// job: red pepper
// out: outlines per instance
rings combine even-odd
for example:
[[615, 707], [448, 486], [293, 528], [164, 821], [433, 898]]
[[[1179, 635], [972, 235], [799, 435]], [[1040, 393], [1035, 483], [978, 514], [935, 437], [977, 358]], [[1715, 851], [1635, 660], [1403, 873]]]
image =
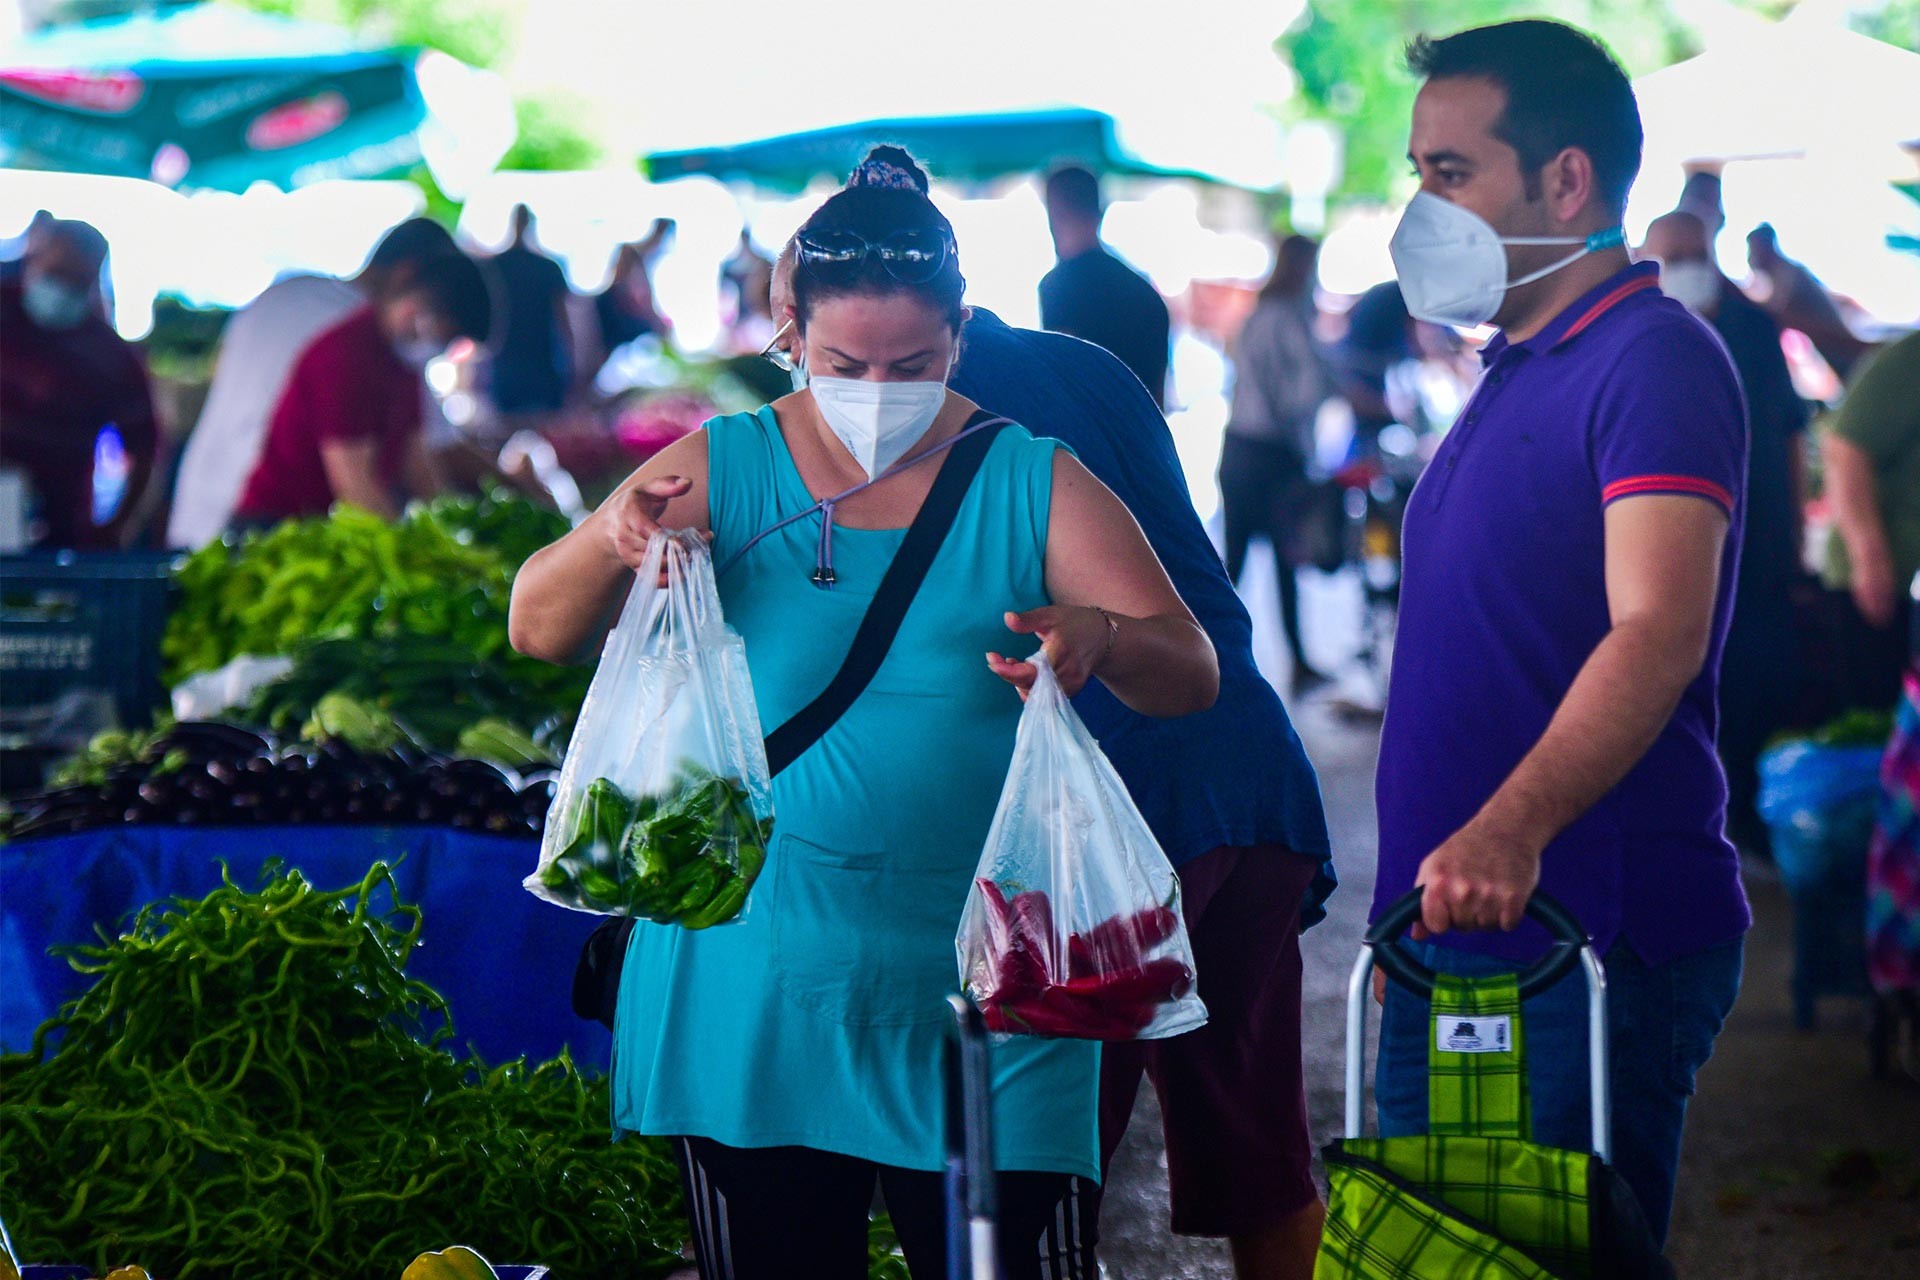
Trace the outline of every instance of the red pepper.
[[983, 1010], [983, 1018], [989, 1029], [1009, 1033], [1098, 1040], [1126, 1040], [1134, 1038], [1152, 1019], [1152, 1006], [1110, 1007], [1067, 992], [1058, 987], [1050, 987], [1034, 999], [993, 1006]]
[[1047, 958], [1051, 943], [1051, 912], [1045, 894], [1037, 891], [1019, 894], [1009, 904], [998, 886], [986, 878], [977, 880], [987, 909], [987, 959], [991, 982], [977, 993], [981, 998], [1005, 1001], [1031, 998], [1051, 981]]
[[1178, 914], [1168, 906], [1155, 906], [1128, 916], [1112, 918], [1096, 926], [1083, 936], [1075, 934], [1069, 938], [1069, 977], [1081, 977], [1111, 970], [1135, 967], [1143, 957], [1172, 935], [1179, 922]]
[[1059, 989], [1105, 1003], [1125, 1004], [1139, 1002], [1159, 1004], [1179, 999], [1192, 988], [1193, 976], [1185, 961], [1177, 957], [1165, 957], [1116, 972], [1068, 979]]
[[1170, 907], [1158, 906], [1102, 922], [1083, 935], [1068, 936], [1063, 976], [1056, 948], [1053, 913], [1046, 893], [1035, 890], [1017, 894], [1009, 901], [998, 885], [984, 878], [977, 881], [986, 907], [987, 961], [992, 983], [975, 992], [989, 1029], [1000, 1032], [1104, 1040], [1132, 1040], [1153, 1020], [1162, 1005], [1180, 998], [1192, 989], [1193, 975], [1185, 961], [1174, 956], [1147, 961], [1144, 956], [1174, 933], [1180, 918]]

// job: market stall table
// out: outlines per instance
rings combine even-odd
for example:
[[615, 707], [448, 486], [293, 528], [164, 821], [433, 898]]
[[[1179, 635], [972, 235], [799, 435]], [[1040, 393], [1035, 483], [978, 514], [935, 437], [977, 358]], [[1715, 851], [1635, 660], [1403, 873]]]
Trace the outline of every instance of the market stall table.
[[173, 895], [202, 896], [219, 884], [223, 861], [236, 884], [251, 888], [267, 860], [278, 857], [323, 890], [357, 883], [375, 860], [394, 864], [403, 896], [423, 911], [422, 941], [406, 969], [447, 998], [460, 1046], [471, 1044], [488, 1061], [553, 1058], [565, 1046], [583, 1068], [605, 1070], [610, 1038], [603, 1028], [575, 1017], [569, 1003], [573, 971], [582, 943], [600, 918], [544, 904], [523, 891], [520, 882], [537, 860], [537, 841], [475, 834], [439, 827], [368, 827], [262, 826], [224, 828], [143, 826], [109, 828], [68, 836], [23, 840], [0, 847], [0, 1049], [14, 1053], [29, 1048], [35, 1028], [88, 986], [88, 978], [47, 952], [49, 946], [96, 941], [96, 927], [115, 932], [143, 905]]

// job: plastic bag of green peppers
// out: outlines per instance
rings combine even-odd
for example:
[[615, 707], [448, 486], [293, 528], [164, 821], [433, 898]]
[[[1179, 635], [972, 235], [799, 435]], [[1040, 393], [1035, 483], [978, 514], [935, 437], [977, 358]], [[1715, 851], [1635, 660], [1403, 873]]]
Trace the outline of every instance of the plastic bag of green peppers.
[[[705, 540], [679, 533], [656, 536], [626, 604], [608, 639], [575, 728], [549, 814], [538, 867], [523, 883], [536, 896], [565, 907], [599, 914], [624, 915], [700, 929], [737, 920], [748, 905], [750, 891], [764, 864], [773, 823], [770, 784], [760, 722], [740, 637], [723, 620]], [[653, 586], [665, 564], [666, 586]]]

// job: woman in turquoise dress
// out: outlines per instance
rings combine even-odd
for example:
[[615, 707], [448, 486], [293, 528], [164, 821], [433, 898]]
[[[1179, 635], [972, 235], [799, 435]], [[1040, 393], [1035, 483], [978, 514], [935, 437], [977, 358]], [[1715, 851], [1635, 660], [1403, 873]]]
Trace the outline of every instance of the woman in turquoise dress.
[[[877, 675], [843, 716], [774, 780], [775, 838], [742, 922], [704, 932], [640, 922], [621, 978], [612, 1073], [615, 1129], [675, 1140], [703, 1279], [865, 1275], [866, 1214], [879, 1185], [916, 1278], [944, 1276], [942, 1057], [946, 994], [957, 986], [954, 935], [1011, 757], [1021, 697], [1036, 671], [1000, 651], [1040, 642], [1069, 694], [1096, 677], [1136, 711], [1174, 717], [1206, 708], [1218, 690], [1214, 653], [1123, 505], [1060, 446], [1010, 425], [999, 429]], [[726, 619], [743, 637], [763, 726], [780, 725], [825, 689], [942, 464], [978, 409], [943, 386], [956, 354], [964, 287], [950, 225], [927, 197], [925, 175], [898, 149], [879, 148], [799, 232], [792, 321], [809, 385], [755, 412], [722, 417], [653, 458], [579, 528], [529, 561], [516, 583], [510, 625], [517, 648], [554, 661], [581, 660], [595, 653], [656, 530], [694, 528], [711, 536]], [[1020, 1037], [993, 1047], [995, 1162], [1000, 1172], [1003, 1263], [1010, 1278], [1041, 1275], [1040, 1238], [1047, 1225], [1073, 1221], [1075, 1179], [1097, 1179], [1097, 1043]], [[1092, 1275], [1087, 1248], [1046, 1274]], [[874, 482], [822, 512], [819, 500]]]

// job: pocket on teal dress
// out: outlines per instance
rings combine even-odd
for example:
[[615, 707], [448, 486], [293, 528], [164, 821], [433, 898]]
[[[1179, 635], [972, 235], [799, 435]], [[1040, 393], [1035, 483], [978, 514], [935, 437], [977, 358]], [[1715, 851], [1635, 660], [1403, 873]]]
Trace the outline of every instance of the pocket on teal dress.
[[941, 869], [908, 866], [884, 851], [834, 851], [788, 834], [780, 834], [772, 857], [772, 962], [779, 987], [793, 1002], [845, 1026], [901, 1026], [937, 1022], [948, 1015], [943, 996], [958, 987], [954, 941], [968, 881]]

